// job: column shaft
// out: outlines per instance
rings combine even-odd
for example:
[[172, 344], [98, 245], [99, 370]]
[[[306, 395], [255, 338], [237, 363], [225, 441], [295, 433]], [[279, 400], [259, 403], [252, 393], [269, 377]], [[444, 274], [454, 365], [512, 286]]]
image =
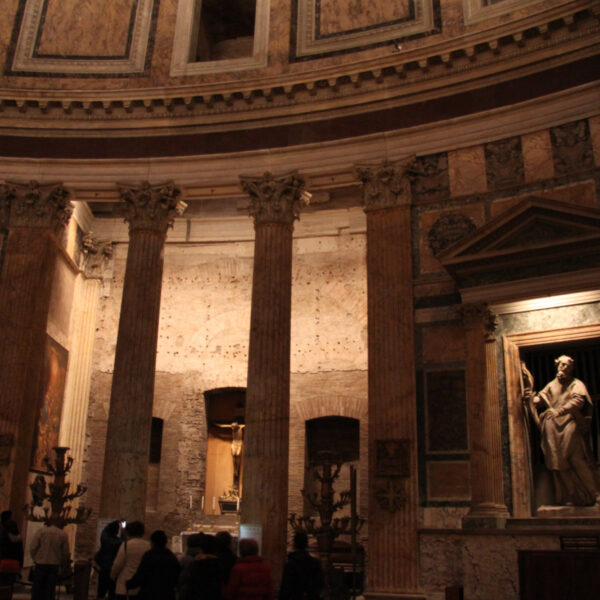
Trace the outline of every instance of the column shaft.
[[463, 313], [466, 335], [466, 370], [468, 422], [470, 445], [471, 489], [471, 502], [470, 517], [507, 517], [507, 510], [504, 499], [502, 472], [502, 451], [499, 402], [497, 387], [497, 374], [495, 342], [489, 331], [494, 326], [493, 317], [484, 306], [465, 306]]
[[[369, 547], [368, 591], [370, 598], [380, 592], [399, 594], [414, 593], [418, 588], [418, 552], [417, 517], [418, 495], [417, 475], [415, 381], [412, 262], [410, 224], [410, 205], [367, 212], [368, 337], [369, 369]], [[391, 488], [387, 488], [378, 473], [377, 441], [402, 441], [407, 449], [407, 477], [390, 481]], [[385, 489], [401, 495], [397, 509], [391, 511], [382, 509], [378, 496]]]
[[0, 430], [6, 450], [12, 450], [9, 463], [4, 466], [4, 484], [1, 489], [3, 506], [10, 506], [15, 518], [20, 518], [25, 501], [32, 446], [34, 428], [40, 405], [41, 375], [43, 371], [47, 320], [57, 252], [57, 240], [50, 230], [39, 228], [15, 227], [10, 230], [6, 243], [0, 290], [0, 391]]
[[136, 230], [131, 232], [126, 267], [112, 385], [103, 479], [103, 491], [100, 511], [102, 516], [135, 520], [143, 520], [145, 512], [145, 501], [153, 398], [161, 287], [162, 283], [164, 234], [154, 231]]
[[246, 409], [243, 496], [241, 522], [261, 524], [263, 528], [262, 552], [272, 569], [275, 577], [279, 577], [286, 553], [288, 477], [289, 419], [291, 280], [292, 252], [292, 226], [280, 223], [257, 224], [254, 263]]

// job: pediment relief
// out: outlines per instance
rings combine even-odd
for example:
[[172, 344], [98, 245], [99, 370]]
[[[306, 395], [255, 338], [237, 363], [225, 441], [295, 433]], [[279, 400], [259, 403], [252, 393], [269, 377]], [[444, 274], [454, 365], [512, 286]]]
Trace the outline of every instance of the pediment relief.
[[600, 267], [600, 209], [534, 197], [525, 199], [452, 245], [438, 255], [440, 261], [461, 287], [467, 287], [519, 280]]

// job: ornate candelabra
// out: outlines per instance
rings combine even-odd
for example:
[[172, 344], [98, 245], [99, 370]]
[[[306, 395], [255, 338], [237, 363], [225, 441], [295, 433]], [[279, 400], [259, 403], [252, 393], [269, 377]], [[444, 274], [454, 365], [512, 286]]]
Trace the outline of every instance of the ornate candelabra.
[[[46, 456], [43, 463], [53, 477], [53, 481], [46, 486], [46, 480], [42, 475], [38, 475], [30, 486], [32, 493], [32, 502], [24, 507], [28, 521], [35, 521], [52, 522], [61, 527], [70, 524], [77, 524], [85, 522], [91, 514], [91, 509], [82, 507], [73, 508], [69, 503], [74, 499], [82, 496], [86, 491], [86, 487], [78, 484], [75, 491], [71, 492], [71, 484], [66, 481], [66, 474], [70, 471], [74, 458], [65, 456], [69, 448], [65, 447], [54, 447], [55, 459], [53, 464]], [[50, 506], [42, 506], [45, 500], [49, 502]], [[35, 509], [39, 507], [41, 511]]]
[[305, 499], [319, 512], [319, 522], [313, 516], [301, 516], [297, 517], [295, 513], [291, 513], [288, 520], [294, 532], [302, 532], [316, 538], [325, 576], [326, 586], [326, 598], [333, 598], [337, 597], [332, 557], [334, 541], [339, 535], [357, 535], [365, 521], [358, 517], [354, 519], [348, 516], [334, 519], [334, 513], [351, 503], [351, 491], [344, 491], [339, 494], [339, 500], [335, 500], [334, 482], [339, 476], [342, 463], [336, 460], [333, 453], [320, 453], [319, 463], [315, 465], [314, 477], [320, 482], [320, 493], [316, 492], [309, 494], [304, 490], [300, 490]]

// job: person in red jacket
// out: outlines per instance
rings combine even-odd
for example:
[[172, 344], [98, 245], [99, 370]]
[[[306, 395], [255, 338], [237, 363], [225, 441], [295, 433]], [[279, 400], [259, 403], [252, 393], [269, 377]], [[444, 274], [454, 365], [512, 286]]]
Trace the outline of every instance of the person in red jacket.
[[240, 557], [232, 568], [229, 581], [223, 592], [224, 600], [272, 600], [272, 591], [271, 570], [258, 554], [258, 545], [255, 539], [247, 538], [239, 541], [239, 551]]

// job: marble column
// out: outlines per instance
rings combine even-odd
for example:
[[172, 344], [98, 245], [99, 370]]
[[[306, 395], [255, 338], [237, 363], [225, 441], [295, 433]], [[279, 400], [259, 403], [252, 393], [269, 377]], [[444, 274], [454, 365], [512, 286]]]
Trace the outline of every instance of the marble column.
[[34, 430], [40, 404], [41, 375], [43, 371], [47, 322], [52, 288], [57, 258], [62, 249], [60, 241], [72, 211], [67, 190], [59, 184], [41, 185], [35, 181], [28, 184], [8, 183], [0, 186], [0, 213], [9, 214], [9, 230], [5, 243], [0, 285], [0, 409], [0, 503], [13, 511], [15, 518], [20, 519], [25, 504]]
[[407, 173], [413, 159], [407, 159], [402, 162], [373, 165], [358, 165], [355, 169], [356, 176], [363, 182], [363, 201], [367, 219], [368, 356], [368, 408], [369, 462], [368, 565], [366, 598], [423, 598], [419, 591], [417, 516], [418, 496], [416, 403], [410, 182]]
[[267, 173], [261, 177], [240, 177], [241, 185], [250, 198], [249, 211], [255, 222], [255, 243], [245, 420], [244, 459], [241, 511], [241, 524], [262, 525], [262, 553], [271, 568], [275, 580], [279, 579], [286, 554], [288, 485], [291, 299], [293, 223], [310, 196], [304, 190], [305, 180], [294, 172], [277, 177]]
[[163, 253], [167, 230], [172, 224], [183, 203], [178, 202], [179, 190], [171, 183], [152, 186], [146, 183], [136, 187], [120, 186], [119, 191], [127, 209], [126, 220], [129, 224], [129, 242], [113, 375], [104, 464], [100, 516], [130, 520], [143, 520], [145, 515], [146, 491], [160, 305], [163, 268]]
[[502, 526], [508, 514], [504, 499], [502, 465], [501, 424], [499, 402], [495, 339], [496, 318], [483, 303], [461, 305], [461, 314], [465, 328], [466, 354], [466, 372], [468, 432], [470, 445], [471, 495], [471, 507], [468, 515], [465, 519], [465, 525], [485, 525]]
[[112, 255], [112, 243], [97, 241], [90, 233], [84, 236], [82, 270], [76, 280], [70, 328], [72, 334], [69, 365], [65, 385], [59, 444], [70, 448], [70, 454], [74, 460], [69, 480], [78, 484], [81, 478], [84, 454], [85, 431], [91, 384], [91, 371], [101, 286], [104, 275], [108, 276]]

